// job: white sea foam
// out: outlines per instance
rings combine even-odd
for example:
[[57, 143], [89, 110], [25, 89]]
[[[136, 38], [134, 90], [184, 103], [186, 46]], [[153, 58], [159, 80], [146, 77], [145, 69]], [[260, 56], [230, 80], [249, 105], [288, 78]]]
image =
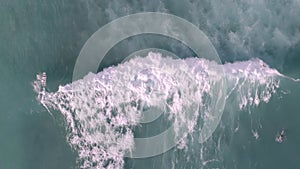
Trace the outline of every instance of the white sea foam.
[[[139, 121], [142, 111], [150, 107], [156, 107], [167, 113], [174, 126], [176, 137], [185, 136], [189, 133], [195, 130], [202, 130], [196, 128], [198, 119], [202, 117], [202, 121], [217, 118], [211, 111], [215, 102], [220, 97], [211, 91], [220, 90], [227, 91], [226, 99], [232, 95], [236, 96], [235, 101], [239, 109], [243, 109], [249, 106], [256, 106], [263, 102], [268, 102], [270, 98], [279, 86], [279, 81], [277, 77], [282, 75], [275, 70], [268, 67], [263, 61], [256, 59], [243, 62], [237, 62], [220, 65], [212, 61], [197, 58], [179, 59], [174, 59], [167, 57], [163, 57], [158, 53], [152, 53], [150, 52], [147, 57], [142, 58], [138, 57], [117, 66], [110, 67], [97, 74], [90, 73], [80, 80], [64, 86], [60, 86], [58, 91], [53, 93], [44, 92], [39, 94], [39, 99], [45, 107], [59, 110], [64, 116], [66, 120], [68, 133], [67, 137], [68, 141], [73, 148], [78, 151], [78, 157], [82, 168], [121, 168], [125, 165], [123, 158], [126, 151], [132, 151], [134, 147], [133, 127], [139, 125]], [[34, 82], [35, 89], [39, 89], [40, 82]], [[181, 147], [185, 147], [184, 142], [181, 142]], [[222, 82], [226, 82], [227, 85], [220, 85]]]

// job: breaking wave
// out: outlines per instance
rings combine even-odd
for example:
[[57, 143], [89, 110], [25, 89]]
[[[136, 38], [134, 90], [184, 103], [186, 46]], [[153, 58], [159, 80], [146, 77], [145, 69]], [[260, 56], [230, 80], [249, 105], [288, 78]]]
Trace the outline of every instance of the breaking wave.
[[199, 144], [207, 140], [218, 124], [212, 124], [205, 128], [205, 122], [219, 122], [221, 114], [216, 112], [223, 111], [225, 102], [230, 96], [234, 96], [233, 106], [239, 111], [253, 106], [257, 106], [263, 102], [267, 103], [279, 87], [281, 74], [277, 71], [271, 68], [261, 60], [257, 59], [241, 62], [228, 63], [223, 65], [202, 58], [173, 59], [169, 57], [162, 57], [162, 54], [150, 52], [147, 57], [137, 57], [116, 66], [107, 68], [96, 74], [90, 73], [82, 79], [60, 87], [57, 92], [48, 92], [42, 89], [45, 84], [40, 77], [33, 84], [38, 95], [38, 100], [49, 110], [55, 109], [60, 111], [66, 120], [67, 138], [68, 143], [78, 152], [78, 160], [81, 168], [124, 168], [124, 154], [133, 151], [135, 147], [134, 136], [134, 127], [139, 126], [143, 113], [152, 107], [157, 108], [162, 111], [164, 116], [172, 122], [175, 135], [173, 139], [181, 145], [176, 148], [183, 148], [187, 145], [181, 140], [191, 133], [197, 131], [201, 133], [206, 133], [195, 139], [200, 139]]

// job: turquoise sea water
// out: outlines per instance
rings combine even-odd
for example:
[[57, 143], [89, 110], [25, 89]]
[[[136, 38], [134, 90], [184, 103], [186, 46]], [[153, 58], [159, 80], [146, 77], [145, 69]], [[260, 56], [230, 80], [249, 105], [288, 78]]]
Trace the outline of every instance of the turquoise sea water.
[[[102, 26], [120, 17], [140, 12], [162, 12], [172, 14], [185, 19], [194, 24], [206, 34], [218, 52], [222, 63], [244, 61], [259, 58], [273, 69], [288, 77], [300, 78], [300, 6], [300, 2], [296, 0], [274, 1], [263, 0], [255, 1], [229, 1], [225, 0], [199, 1], [110, 1], [84, 0], [23, 1], [19, 0], [1, 0], [0, 5], [0, 135], [0, 169], [56, 169], [79, 168], [85, 162], [78, 156], [78, 150], [69, 143], [67, 137], [70, 131], [66, 129], [67, 124], [64, 119], [63, 115], [59, 110], [51, 109], [52, 117], [37, 99], [32, 84], [36, 78], [36, 73], [47, 72], [47, 90], [53, 92], [58, 90], [59, 85], [65, 85], [72, 82], [72, 73], [77, 58], [82, 47], [89, 37]], [[290, 169], [299, 168], [300, 148], [299, 144], [300, 140], [299, 112], [300, 84], [287, 78], [280, 78], [280, 86], [267, 103], [263, 102], [256, 106], [251, 106], [241, 110], [235, 104], [236, 95], [228, 99], [221, 121], [212, 137], [204, 145], [196, 142], [197, 132], [187, 137], [187, 148], [174, 148], [164, 154], [155, 157], [140, 159], [123, 158], [124, 162], [123, 168], [179, 168], [183, 168], [270, 169], [285, 168]], [[122, 60], [133, 52], [146, 48], [159, 48], [173, 52], [181, 58], [186, 58], [194, 54], [190, 49], [174, 39], [157, 35], [148, 34], [135, 36], [122, 41], [112, 48], [105, 57], [99, 67], [99, 72], [110, 66], [120, 64]], [[165, 129], [166, 125], [162, 118], [150, 126], [145, 126], [145, 130], [141, 132], [137, 129], [135, 134], [152, 135]], [[286, 132], [285, 140], [280, 144], [274, 140], [284, 128]], [[105, 166], [93, 166], [100, 168], [110, 166], [108, 161]], [[255, 139], [255, 132], [259, 137]]]

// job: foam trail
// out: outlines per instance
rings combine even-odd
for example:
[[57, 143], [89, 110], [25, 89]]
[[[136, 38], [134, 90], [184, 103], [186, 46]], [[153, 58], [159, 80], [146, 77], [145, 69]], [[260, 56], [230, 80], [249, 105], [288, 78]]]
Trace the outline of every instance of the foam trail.
[[283, 77], [290, 80], [294, 82], [300, 82], [300, 79], [294, 78], [288, 76], [282, 75], [282, 77]]
[[[125, 152], [134, 150], [134, 143], [133, 128], [138, 125], [142, 112], [152, 107], [156, 107], [164, 111], [173, 122], [176, 137], [184, 136], [196, 130], [202, 131], [196, 128], [198, 119], [205, 121], [217, 118], [212, 111], [222, 95], [215, 91], [227, 91], [226, 99], [233, 94], [238, 109], [259, 105], [262, 102], [268, 102], [279, 86], [279, 73], [275, 70], [270, 68], [262, 61], [257, 59], [220, 65], [212, 61], [196, 58], [180, 59], [164, 58], [158, 53], [150, 53], [144, 58], [138, 57], [117, 66], [108, 68], [97, 74], [90, 73], [82, 79], [60, 87], [58, 91], [53, 93], [42, 92], [42, 97], [38, 98], [45, 107], [58, 110], [65, 116], [68, 134], [67, 139], [70, 145], [78, 151], [79, 164], [83, 168], [121, 168], [125, 165], [123, 159]], [[35, 89], [39, 94], [40, 82], [38, 78], [34, 85]], [[228, 85], [222, 85], [224, 81]], [[183, 130], [187, 132], [182, 134]]]

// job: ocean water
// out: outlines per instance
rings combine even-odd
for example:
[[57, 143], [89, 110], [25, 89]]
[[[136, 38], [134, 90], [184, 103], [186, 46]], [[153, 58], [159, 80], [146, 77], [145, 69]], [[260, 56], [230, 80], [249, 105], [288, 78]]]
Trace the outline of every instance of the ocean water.
[[[1, 0], [0, 6], [0, 169], [49, 169], [100, 168], [149, 169], [155, 168], [196, 169], [200, 168], [207, 169], [215, 168], [224, 169], [292, 169], [300, 167], [300, 128], [299, 121], [300, 77], [300, 1], [296, 0], [273, 1], [269, 0], [248, 1], [210, 0], [154, 1], [56, 0], [51, 1], [39, 0], [35, 1]], [[160, 12], [174, 15], [184, 19], [193, 24], [204, 33], [211, 42], [220, 58], [217, 62], [199, 56], [187, 45], [173, 38], [152, 34], [142, 34], [130, 37], [117, 43], [107, 53], [98, 67], [98, 71], [89, 73], [77, 80], [72, 80], [74, 67], [81, 50], [86, 42], [99, 28], [121, 17], [142, 12]], [[145, 144], [135, 138], [148, 138], [168, 130], [171, 125], [171, 134], [168, 138]], [[146, 114], [159, 113], [151, 123], [143, 121]], [[283, 142], [279, 143], [276, 139], [282, 130], [286, 131]], [[47, 80], [46, 87], [40, 77], [42, 72], [46, 72]], [[163, 153], [156, 153], [163, 149]]]

